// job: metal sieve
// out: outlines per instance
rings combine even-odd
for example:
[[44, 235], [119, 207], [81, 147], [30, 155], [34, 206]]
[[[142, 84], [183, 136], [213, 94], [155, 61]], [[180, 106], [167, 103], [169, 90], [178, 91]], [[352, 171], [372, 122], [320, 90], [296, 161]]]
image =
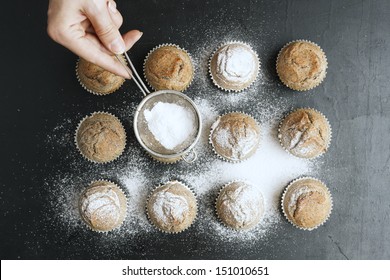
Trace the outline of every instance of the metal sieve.
[[[197, 154], [194, 148], [200, 137], [202, 128], [201, 115], [195, 103], [187, 96], [179, 91], [169, 90], [162, 90], [151, 93], [141, 79], [126, 52], [124, 54], [133, 72], [132, 74], [123, 61], [117, 56], [117, 58], [129, 74], [143, 94], [144, 98], [139, 105], [136, 110], [133, 123], [135, 135], [141, 146], [152, 156], [158, 159], [162, 159], [168, 162], [171, 160], [182, 159], [188, 163], [194, 162], [197, 158]], [[167, 149], [157, 140], [149, 129], [144, 114], [144, 110], [150, 110], [159, 102], [169, 103], [178, 105], [186, 109], [192, 114], [194, 121], [194, 128], [185, 141], [177, 146], [173, 149]]]

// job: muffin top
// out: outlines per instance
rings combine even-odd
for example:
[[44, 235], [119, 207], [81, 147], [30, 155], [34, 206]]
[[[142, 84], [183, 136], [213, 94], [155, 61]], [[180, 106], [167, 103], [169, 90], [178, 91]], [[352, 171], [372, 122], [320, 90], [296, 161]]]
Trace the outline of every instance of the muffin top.
[[316, 228], [325, 222], [328, 218], [332, 209], [332, 199], [328, 189], [321, 181], [311, 178], [303, 178], [295, 181], [286, 188], [282, 201], [282, 208], [288, 220], [299, 228], [310, 230]]
[[240, 91], [248, 87], [256, 80], [259, 70], [259, 60], [256, 54], [252, 49], [252, 48], [245, 44], [237, 42], [233, 42], [222, 46], [215, 51], [210, 61], [210, 68], [209, 70], [214, 83], [216, 85], [222, 89], [229, 91]]
[[120, 189], [120, 188], [113, 183], [106, 181], [97, 181], [92, 183], [82, 194], [79, 201], [79, 211], [82, 219], [92, 230], [96, 231], [107, 232], [119, 227], [123, 222], [126, 216], [127, 206], [127, 200], [124, 194]]
[[192, 224], [196, 217], [197, 213], [197, 203], [194, 194], [183, 183], [176, 181], [172, 181], [156, 188], [151, 194], [147, 203], [147, 213], [150, 220], [157, 228], [164, 232], [171, 233], [178, 233], [188, 228]]
[[244, 182], [233, 182], [223, 187], [216, 201], [216, 208], [217, 214], [220, 219], [225, 225], [234, 229], [248, 229], [253, 227], [258, 224], [264, 213], [264, 200], [262, 194], [254, 187]]
[[311, 89], [319, 85], [323, 80], [325, 78], [327, 66], [327, 60], [325, 54], [320, 47], [313, 43], [305, 41], [295, 41], [285, 46], [280, 52], [277, 61], [277, 72], [282, 82], [291, 89], [298, 90], [302, 90], [302, 91]]
[[157, 48], [150, 53], [146, 59], [144, 65], [144, 75], [149, 84], [156, 90], [161, 90], [166, 89], [170, 90], [183, 91], [190, 85], [194, 75], [194, 68], [190, 57], [187, 52], [176, 46], [170, 45], [166, 45]]
[[329, 146], [331, 138], [331, 128], [326, 118], [320, 113], [312, 109], [298, 109], [285, 117], [281, 123], [279, 129], [279, 135], [278, 135], [281, 145], [290, 153], [295, 156], [302, 158], [314, 158], [326, 152]]
[[[105, 95], [114, 92], [121, 87], [125, 80], [123, 77], [114, 74], [94, 64], [87, 61], [82, 58], [80, 58], [76, 69], [77, 75], [80, 82], [86, 90], [92, 93], [100, 95]], [[114, 55], [111, 59], [115, 60], [117, 59]], [[122, 56], [121, 59], [125, 62], [124, 58]]]
[[252, 156], [256, 151], [258, 147], [260, 139], [260, 128], [255, 120], [251, 116], [237, 112], [232, 112], [219, 117], [217, 121], [211, 126], [210, 141], [215, 152], [224, 159], [231, 162], [239, 162]]
[[93, 162], [104, 163], [114, 160], [122, 154], [126, 144], [126, 136], [124, 128], [118, 119], [109, 113], [103, 113], [99, 112], [85, 118], [80, 124], [76, 132], [76, 143], [82, 155]]

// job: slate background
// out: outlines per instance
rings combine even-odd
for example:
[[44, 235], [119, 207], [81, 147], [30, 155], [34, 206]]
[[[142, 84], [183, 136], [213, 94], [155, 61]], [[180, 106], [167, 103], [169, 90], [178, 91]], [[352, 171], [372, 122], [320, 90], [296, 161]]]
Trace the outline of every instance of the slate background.
[[[231, 33], [238, 34], [238, 39], [254, 43], [263, 63], [265, 76], [274, 81], [277, 94], [293, 98], [295, 104], [314, 107], [326, 113], [332, 125], [334, 133], [332, 148], [325, 160], [324, 166], [327, 170], [325, 177], [333, 192], [335, 208], [330, 221], [320, 230], [310, 233], [298, 231], [286, 223], [275, 235], [246, 247], [236, 243], [217, 246], [206, 239], [196, 239], [188, 233], [175, 238], [161, 236], [153, 240], [147, 238], [130, 241], [127, 248], [118, 249], [115, 253], [107, 254], [96, 248], [93, 236], [74, 235], [61, 240], [61, 229], [51, 228], [46, 213], [47, 197], [43, 183], [44, 178], [61, 168], [68, 169], [61, 161], [64, 151], [54, 154], [45, 148], [45, 139], [61, 120], [61, 116], [81, 115], [122, 102], [126, 98], [139, 98], [116, 95], [99, 99], [92, 95], [80, 93], [81, 89], [74, 76], [75, 56], [49, 39], [46, 34], [47, 1], [15, 1], [5, 1], [1, 10], [1, 69], [0, 118], [1, 122], [0, 215], [0, 258], [7, 259], [127, 258], [132, 259], [188, 258], [215, 259], [390, 259], [390, 104], [389, 97], [390, 75], [389, 65], [390, 15], [390, 1], [325, 0], [265, 1], [231, 0], [227, 1], [153, 0], [118, 0], [118, 6], [125, 18], [122, 30], [137, 28], [144, 32], [144, 36], [131, 53], [137, 68], [141, 69], [143, 58], [149, 49], [160, 43], [171, 42], [185, 46], [193, 52], [210, 28], [220, 30], [219, 36], [223, 38]], [[277, 52], [288, 41], [301, 38], [316, 41], [326, 52], [330, 67], [324, 84], [308, 93], [296, 94], [281, 85], [275, 73], [274, 64]], [[128, 83], [127, 90], [137, 92], [134, 84]]]

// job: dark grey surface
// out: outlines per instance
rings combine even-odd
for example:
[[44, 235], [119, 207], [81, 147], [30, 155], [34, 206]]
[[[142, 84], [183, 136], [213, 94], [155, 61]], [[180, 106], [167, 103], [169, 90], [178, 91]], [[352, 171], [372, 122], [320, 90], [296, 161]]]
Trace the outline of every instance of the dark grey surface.
[[[75, 152], [71, 150], [52, 151], [45, 148], [46, 138], [63, 119], [79, 117], [93, 111], [119, 106], [130, 97], [117, 94], [100, 99], [84, 93], [74, 77], [75, 56], [49, 39], [45, 33], [47, 1], [8, 1], [3, 4], [0, 29], [2, 36], [1, 50], [2, 58], [0, 105], [1, 134], [0, 245], [1, 259], [110, 258], [165, 258], [312, 259], [390, 259], [390, 100], [389, 96], [390, 76], [389, 34], [390, 20], [390, 1], [240, 1], [184, 1], [118, 0], [118, 5], [125, 18], [123, 29], [137, 28], [144, 31], [144, 36], [131, 53], [137, 68], [141, 69], [143, 58], [149, 49], [160, 43], [171, 42], [184, 46], [194, 53], [211, 29], [218, 30], [215, 43], [232, 34], [239, 40], [251, 42], [259, 53], [266, 78], [275, 83], [268, 92], [290, 99], [297, 106], [312, 106], [322, 111], [329, 117], [334, 133], [332, 148], [324, 159], [322, 178], [328, 183], [333, 194], [335, 207], [330, 221], [319, 230], [310, 233], [297, 230], [284, 221], [279, 230], [265, 240], [249, 244], [232, 243], [216, 244], [205, 235], [188, 232], [178, 236], [165, 236], [159, 233], [154, 240], [148, 237], [125, 241], [105, 251], [97, 236], [86, 231], [69, 233], [50, 219], [49, 191], [45, 189], [48, 177], [60, 170], [67, 172], [72, 171], [66, 156]], [[312, 40], [321, 45], [328, 57], [329, 69], [325, 82], [319, 87], [307, 93], [296, 94], [281, 85], [276, 76], [274, 65], [277, 52], [288, 41], [301, 38]], [[81, 177], [89, 170], [86, 163], [85, 168], [81, 168], [74, 174]], [[128, 82], [125, 89], [130, 92], [138, 92], [133, 84]], [[101, 167], [102, 172], [111, 173], [114, 166]], [[136, 102], [138, 93], [129, 99]], [[150, 168], [162, 168], [153, 163]], [[129, 122], [126, 129], [132, 131]]]

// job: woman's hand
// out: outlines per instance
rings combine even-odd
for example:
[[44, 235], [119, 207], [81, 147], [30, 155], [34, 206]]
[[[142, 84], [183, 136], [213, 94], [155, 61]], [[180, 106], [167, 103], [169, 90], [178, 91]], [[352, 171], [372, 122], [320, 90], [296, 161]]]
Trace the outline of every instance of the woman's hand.
[[142, 32], [135, 30], [130, 31], [122, 36], [118, 29], [122, 25], [123, 19], [116, 7], [116, 3], [111, 0], [50, 0], [48, 11], [48, 25], [47, 30], [49, 35], [53, 40], [67, 48], [79, 56], [111, 72], [130, 79], [129, 75], [117, 59], [112, 57], [113, 54], [120, 54], [131, 48], [142, 36]]

